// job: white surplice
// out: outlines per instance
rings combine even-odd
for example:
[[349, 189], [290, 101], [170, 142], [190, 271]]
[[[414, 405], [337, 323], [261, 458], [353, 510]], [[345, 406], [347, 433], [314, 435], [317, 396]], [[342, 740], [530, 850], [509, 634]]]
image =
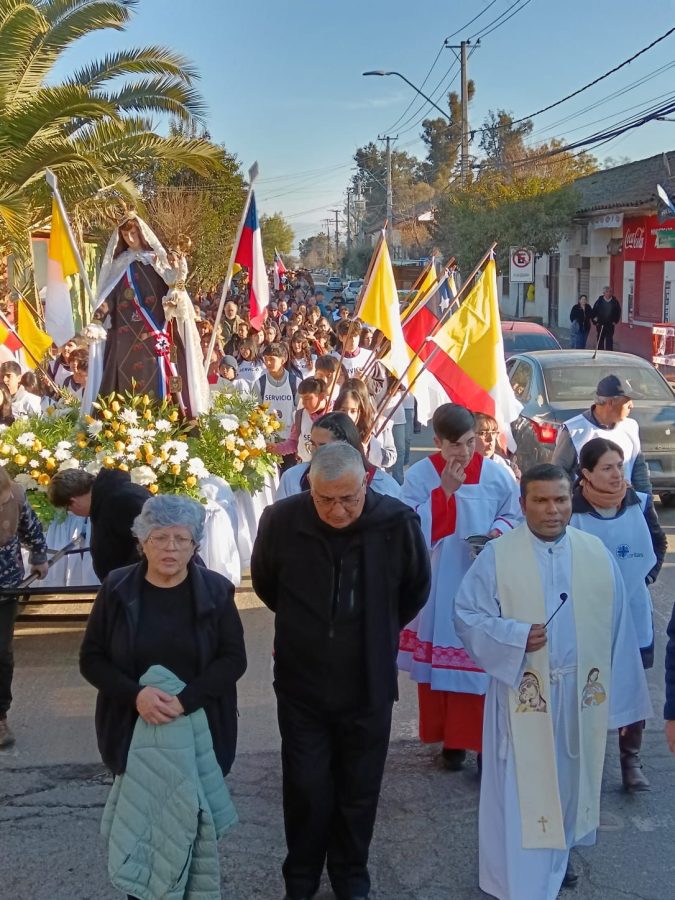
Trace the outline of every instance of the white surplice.
[[[523, 849], [515, 763], [509, 725], [508, 690], [517, 689], [523, 670], [530, 624], [501, 618], [494, 553], [489, 543], [464, 578], [455, 599], [455, 627], [467, 650], [490, 676], [485, 705], [483, 741], [483, 765], [479, 813], [479, 883], [482, 890], [502, 900], [554, 900], [558, 895], [572, 846], [587, 845], [595, 843], [595, 830], [575, 840], [578, 783], [579, 747], [578, 717], [580, 710], [576, 671], [577, 655], [572, 590], [572, 560], [569, 537], [565, 534], [558, 542], [547, 542], [534, 538], [533, 543], [545, 596], [547, 620], [556, 610], [565, 592], [571, 600], [563, 605], [547, 628], [551, 683], [551, 698], [557, 771], [567, 845], [567, 850]], [[611, 682], [609, 686], [609, 728], [617, 728], [652, 716], [652, 710], [634, 628], [620, 571], [613, 559], [614, 593]]]

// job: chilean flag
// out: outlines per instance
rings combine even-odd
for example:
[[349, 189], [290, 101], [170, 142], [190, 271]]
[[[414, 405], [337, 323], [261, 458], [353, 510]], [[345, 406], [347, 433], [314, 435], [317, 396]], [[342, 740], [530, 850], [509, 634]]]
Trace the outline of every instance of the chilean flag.
[[257, 214], [254, 194], [251, 191], [251, 197], [243, 229], [235, 257], [235, 262], [248, 269], [250, 292], [250, 322], [252, 327], [259, 330], [266, 315], [269, 302], [269, 283], [266, 271], [263, 252], [260, 227]]
[[282, 259], [275, 247], [274, 266], [274, 287], [276, 291], [280, 290], [282, 282], [282, 276], [286, 275], [287, 271], [285, 267]]

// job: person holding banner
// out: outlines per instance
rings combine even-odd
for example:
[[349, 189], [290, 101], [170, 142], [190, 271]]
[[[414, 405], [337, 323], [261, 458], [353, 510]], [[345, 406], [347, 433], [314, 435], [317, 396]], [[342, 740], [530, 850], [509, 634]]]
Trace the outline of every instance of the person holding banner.
[[424, 610], [402, 631], [398, 664], [418, 685], [420, 739], [424, 743], [442, 743], [442, 761], [446, 768], [453, 771], [462, 768], [468, 750], [481, 753], [484, 696], [489, 679], [464, 647], [452, 624], [455, 594], [473, 559], [472, 548], [467, 539], [472, 536], [494, 537], [513, 528], [521, 520], [516, 482], [502, 467], [476, 452], [475, 417], [468, 409], [448, 402], [438, 407], [433, 416], [434, 442], [439, 452], [411, 466], [406, 473], [401, 498], [419, 514], [431, 559], [433, 579], [431, 591]]
[[579, 878], [570, 862], [571, 847], [594, 844], [600, 816], [600, 796], [607, 732], [652, 716], [651, 704], [623, 579], [615, 561], [597, 537], [567, 526], [572, 512], [571, 481], [563, 468], [542, 463], [525, 472], [521, 481], [521, 505], [526, 522], [486, 545], [462, 581], [455, 600], [454, 625], [466, 649], [488, 675], [479, 820], [479, 885], [482, 890], [500, 900], [555, 900], [561, 885], [572, 886]]
[[104, 395], [114, 392], [152, 393], [159, 398], [174, 397], [186, 418], [193, 418], [207, 411], [210, 400], [193, 306], [185, 289], [187, 270], [184, 254], [167, 253], [158, 238], [145, 222], [133, 212], [129, 212], [122, 219], [109, 241], [99, 276], [98, 304], [95, 318], [102, 322], [109, 318], [110, 326], [105, 336], [95, 324], [84, 331], [90, 342], [90, 388], [82, 406], [87, 407], [99, 392]]

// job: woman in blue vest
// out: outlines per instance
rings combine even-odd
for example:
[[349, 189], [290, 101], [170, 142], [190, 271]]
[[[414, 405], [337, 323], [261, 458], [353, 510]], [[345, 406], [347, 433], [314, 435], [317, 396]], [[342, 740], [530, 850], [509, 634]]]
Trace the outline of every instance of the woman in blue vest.
[[[604, 438], [594, 438], [584, 445], [579, 456], [580, 476], [573, 491], [573, 512], [570, 525], [599, 537], [616, 560], [625, 582], [644, 667], [649, 668], [653, 665], [654, 641], [652, 606], [648, 585], [653, 584], [659, 572], [666, 553], [667, 539], [658, 521], [651, 495], [636, 492], [624, 479], [624, 451], [615, 443]], [[644, 722], [637, 722], [619, 730], [621, 771], [624, 788], [629, 791], [649, 790], [649, 782], [642, 770], [640, 752]]]

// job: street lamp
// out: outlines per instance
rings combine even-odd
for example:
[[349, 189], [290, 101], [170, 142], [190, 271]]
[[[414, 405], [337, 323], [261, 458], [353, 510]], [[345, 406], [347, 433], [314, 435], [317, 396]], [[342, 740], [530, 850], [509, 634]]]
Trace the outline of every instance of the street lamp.
[[449, 121], [448, 113], [440, 107], [418, 87], [412, 83], [409, 79], [399, 72], [395, 71], [375, 70], [362, 73], [365, 76], [389, 76], [393, 75], [399, 77], [411, 87], [415, 92], [421, 96], [445, 117]]

